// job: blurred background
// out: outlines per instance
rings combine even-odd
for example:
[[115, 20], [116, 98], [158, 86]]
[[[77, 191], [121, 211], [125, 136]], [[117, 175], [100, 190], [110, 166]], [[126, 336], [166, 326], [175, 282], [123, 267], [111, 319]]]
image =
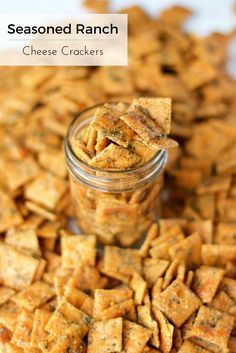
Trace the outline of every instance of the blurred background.
[[[236, 28], [236, 4], [235, 0], [149, 0], [111, 0], [109, 3], [109, 12], [118, 11], [123, 8], [134, 5], [139, 5], [145, 9], [151, 16], [157, 17], [162, 10], [174, 5], [179, 5], [188, 7], [193, 11], [194, 15], [188, 19], [183, 28], [187, 31], [193, 32], [199, 35], [206, 35], [214, 31], [226, 33]], [[0, 13], [51, 13], [66, 14], [88, 12], [88, 8], [83, 5], [86, 1], [78, 0], [43, 0], [39, 1], [25, 0], [10, 0], [0, 2]], [[229, 47], [229, 55], [228, 68], [230, 73], [236, 78], [236, 40], [234, 40]], [[96, 3], [104, 4], [104, 0], [91, 0], [86, 3]]]
[[[132, 5], [139, 5], [146, 9], [152, 16], [157, 16], [160, 11], [166, 8], [176, 4], [189, 7], [196, 13], [196, 16], [188, 21], [186, 27], [200, 34], [206, 34], [214, 30], [226, 32], [236, 26], [236, 16], [234, 8], [236, 4], [234, 0], [152, 0], [110, 0], [110, 10], [113, 12]], [[27, 12], [34, 13], [42, 12], [45, 13], [70, 13], [87, 11], [83, 5], [83, 0], [43, 0], [39, 1], [25, 0], [9, 0], [0, 2], [0, 12], [27, 13]], [[97, 0], [98, 3], [104, 0]]]

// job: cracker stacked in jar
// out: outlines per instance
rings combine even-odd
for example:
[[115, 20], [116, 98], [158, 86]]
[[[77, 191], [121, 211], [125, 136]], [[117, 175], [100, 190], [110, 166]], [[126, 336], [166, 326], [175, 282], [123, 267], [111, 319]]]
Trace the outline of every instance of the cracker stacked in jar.
[[175, 141], [166, 136], [170, 133], [171, 111], [171, 100], [167, 98], [140, 98], [134, 100], [131, 105], [120, 103], [107, 103], [90, 108], [81, 113], [73, 122], [69, 128], [65, 144], [66, 157], [70, 173], [70, 180], [72, 196], [79, 228], [86, 234], [96, 234], [100, 242], [107, 244], [119, 243], [123, 246], [128, 246], [139, 240], [153, 222], [157, 220], [160, 214], [160, 196], [163, 180], [163, 169], [167, 159], [167, 149], [178, 146]]

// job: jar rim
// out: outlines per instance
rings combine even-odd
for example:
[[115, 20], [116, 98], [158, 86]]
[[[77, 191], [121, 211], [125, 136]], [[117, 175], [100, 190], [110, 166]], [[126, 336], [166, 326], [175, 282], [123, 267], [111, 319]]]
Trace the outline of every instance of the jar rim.
[[[98, 168], [93, 166], [89, 165], [78, 157], [73, 150], [71, 143], [71, 139], [73, 131], [77, 124], [79, 125], [76, 127], [82, 129], [93, 117], [88, 118], [83, 122], [79, 122], [79, 120], [83, 114], [91, 112], [97, 108], [104, 105], [106, 103], [99, 103], [83, 110], [73, 119], [68, 128], [67, 133], [65, 138], [64, 147], [66, 158], [67, 164], [70, 171], [78, 178], [83, 182], [88, 185], [90, 179], [92, 185], [95, 182], [95, 179], [100, 182], [104, 181], [106, 185], [105, 189], [109, 186], [109, 181], [113, 183], [113, 185], [115, 181], [120, 181], [120, 176], [126, 176], [127, 181], [131, 181], [134, 177], [138, 175], [140, 179], [138, 184], [145, 182], [146, 179], [150, 179], [151, 177], [159, 175], [167, 161], [167, 151], [164, 149], [160, 150], [149, 160], [143, 164], [137, 167], [130, 168], [126, 170], [115, 170]], [[111, 104], [117, 104], [117, 102], [108, 102]], [[83, 179], [86, 175], [87, 182]], [[121, 179], [124, 181], [124, 178]], [[89, 186], [93, 187], [93, 185]]]

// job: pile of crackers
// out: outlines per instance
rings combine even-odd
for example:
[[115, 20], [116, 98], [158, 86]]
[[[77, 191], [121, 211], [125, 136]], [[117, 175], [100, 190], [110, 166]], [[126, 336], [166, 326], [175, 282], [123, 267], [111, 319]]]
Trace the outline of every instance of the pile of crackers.
[[59, 231], [60, 243], [60, 255], [56, 248], [51, 250], [39, 245], [40, 238], [37, 227], [24, 229], [20, 227], [9, 230], [4, 241], [0, 245], [0, 274], [1, 278], [0, 295], [0, 352], [63, 353], [104, 353], [108, 352], [137, 353], [180, 353], [235, 352], [236, 282], [223, 264], [236, 260], [236, 247], [232, 245], [212, 244], [213, 231], [208, 221], [188, 221], [184, 219], [161, 219], [159, 225], [153, 224], [140, 248], [123, 248], [113, 245], [106, 245], [102, 255], [97, 251], [96, 237], [92, 235], [75, 235], [63, 230]]
[[[114, 352], [133, 353], [207, 353], [236, 352], [235, 304], [236, 300], [236, 241], [235, 237], [236, 205], [236, 118], [236, 83], [227, 72], [227, 47], [234, 33], [224, 34], [214, 33], [204, 38], [182, 31], [183, 22], [192, 14], [188, 9], [176, 6], [166, 10], [156, 18], [151, 18], [140, 8], [135, 6], [122, 11], [129, 14], [129, 67], [104, 67], [4, 68], [0, 69], [0, 244], [0, 350], [4, 353], [70, 353], [80, 352], [97, 353]], [[102, 254], [97, 249], [95, 235], [74, 236], [70, 231], [68, 221], [74, 214], [70, 199], [67, 173], [63, 153], [63, 140], [69, 123], [81, 110], [94, 104], [111, 101], [130, 103], [133, 99], [139, 97], [170, 97], [173, 102], [172, 134], [181, 146], [169, 152], [169, 160], [165, 178], [166, 193], [161, 222], [152, 225], [141, 247], [137, 249], [106, 245]]]

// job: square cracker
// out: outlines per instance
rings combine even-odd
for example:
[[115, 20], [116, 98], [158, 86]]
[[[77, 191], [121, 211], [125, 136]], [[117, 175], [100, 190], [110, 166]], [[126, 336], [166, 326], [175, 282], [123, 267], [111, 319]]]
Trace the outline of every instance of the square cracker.
[[207, 83], [211, 81], [216, 77], [217, 73], [217, 72], [213, 66], [208, 63], [203, 61], [201, 59], [197, 59], [191, 63], [180, 75], [181, 80], [182, 80], [189, 90], [194, 90]]
[[39, 155], [38, 157], [40, 165], [51, 173], [63, 178], [66, 177], [67, 171], [66, 167], [65, 158], [63, 151], [58, 149], [51, 149], [53, 150], [42, 151]]
[[18, 317], [20, 313], [19, 307], [13, 302], [12, 301], [8, 301], [8, 302], [0, 306], [0, 323], [4, 326], [11, 331], [14, 331], [15, 328], [17, 323]]
[[96, 257], [96, 237], [93, 235], [71, 235], [67, 236], [63, 236], [61, 239], [62, 259], [62, 266], [65, 268], [74, 268], [87, 265], [94, 266]]
[[196, 270], [194, 276], [193, 284], [192, 287], [194, 291], [202, 301], [204, 303], [210, 303], [214, 297], [219, 286], [224, 276], [225, 271], [222, 269], [216, 267], [206, 266], [202, 266]]
[[232, 279], [233, 278], [224, 277], [221, 283], [220, 288], [220, 289], [224, 291], [236, 302], [236, 280]]
[[121, 146], [116, 145], [113, 142], [109, 145], [88, 162], [91, 166], [98, 168], [107, 169], [115, 169], [124, 170], [132, 167], [137, 164], [140, 160], [140, 157], [136, 154]]
[[24, 309], [25, 310], [21, 310], [21, 312], [18, 318], [15, 330], [14, 330], [11, 342], [12, 343], [24, 348], [24, 347], [28, 347], [30, 343], [32, 329], [33, 327], [34, 315], [30, 312]]
[[145, 111], [149, 113], [151, 117], [161, 129], [163, 134], [164, 133], [168, 134], [170, 133], [171, 113], [171, 104], [172, 102], [170, 98], [137, 98], [139, 99], [135, 99], [132, 103], [132, 106], [136, 106], [140, 107]]
[[4, 304], [5, 303], [15, 294], [15, 290], [11, 288], [4, 286], [0, 286], [0, 305]]
[[92, 316], [93, 312], [94, 301], [92, 297], [78, 289], [74, 288], [71, 284], [70, 280], [69, 280], [65, 288], [64, 297], [68, 302], [85, 313], [86, 314], [90, 316]]
[[104, 320], [113, 318], [118, 317], [125, 316], [129, 311], [133, 304], [133, 291], [128, 288], [117, 288], [113, 289], [95, 289], [94, 299], [93, 316], [95, 320]]
[[210, 305], [215, 309], [219, 310], [220, 311], [225, 312], [229, 314], [235, 315], [236, 309], [236, 305], [233, 299], [230, 298], [227, 293], [223, 291], [219, 291], [214, 298]]
[[84, 313], [68, 302], [63, 300], [53, 313], [46, 326], [46, 331], [48, 331], [52, 337], [58, 338], [66, 332], [64, 331], [70, 328], [74, 328], [78, 330], [78, 334], [81, 339], [86, 335], [89, 330], [90, 325], [92, 320], [92, 318]]
[[40, 262], [40, 260], [30, 255], [25, 254], [17, 250], [13, 247], [4, 243], [0, 242], [0, 277], [4, 284], [13, 288], [20, 290], [29, 286], [33, 281]]
[[58, 202], [66, 190], [67, 184], [65, 180], [61, 178], [46, 172], [43, 172], [32, 182], [25, 187], [25, 197], [30, 200], [52, 210], [55, 209]]
[[0, 191], [0, 202], [1, 206], [0, 211], [0, 233], [5, 231], [12, 227], [19, 225], [23, 220], [18, 210], [14, 201], [6, 194]]
[[179, 328], [191, 315], [194, 312], [201, 306], [201, 302], [197, 296], [181, 281], [181, 280], [177, 279], [169, 285], [165, 290], [155, 297], [154, 305], [166, 315], [168, 319], [174, 323]]
[[8, 186], [11, 190], [15, 190], [24, 185], [36, 177], [38, 173], [39, 169], [37, 164], [33, 158], [31, 157], [27, 157], [23, 160], [19, 160], [9, 161], [10, 160], [0, 162], [0, 169], [7, 181]]
[[121, 352], [122, 348], [122, 333], [123, 325], [122, 318], [117, 318], [103, 321], [95, 322], [91, 328], [89, 332], [88, 339], [88, 348], [87, 352], [90, 353], [94, 353], [94, 352], [98, 353], [117, 352]]
[[135, 272], [141, 273], [142, 266], [141, 265], [141, 257], [138, 250], [134, 249], [124, 249], [114, 246], [106, 246], [104, 252], [104, 261], [102, 271], [107, 275], [127, 283]]
[[33, 284], [22, 291], [16, 294], [12, 299], [18, 306], [24, 308], [28, 310], [33, 311], [41, 305], [44, 304], [54, 296], [55, 294], [54, 288], [45, 282], [41, 281], [40, 281], [33, 283]]
[[123, 147], [127, 147], [129, 143], [134, 135], [134, 131], [123, 122], [120, 118], [121, 112], [115, 107], [110, 104], [106, 103], [103, 107], [97, 109], [95, 116], [92, 122], [92, 127], [97, 130], [102, 132], [103, 136], [108, 138], [112, 141]]
[[195, 269], [197, 267], [201, 264], [201, 250], [202, 240], [198, 232], [196, 232], [182, 240], [176, 244], [170, 247], [169, 252], [170, 257], [173, 259], [177, 259], [181, 261], [186, 261], [186, 265], [191, 269]]
[[[170, 260], [169, 249], [175, 244], [179, 244], [184, 238], [183, 234], [181, 233], [179, 233], [167, 239], [162, 241], [161, 237], [156, 239], [155, 246], [151, 247], [149, 252], [150, 252], [151, 257], [166, 260]], [[160, 241], [158, 244], [157, 241], [160, 240]]]
[[231, 244], [231, 245], [235, 244], [236, 225], [235, 223], [229, 223], [219, 222], [216, 228], [216, 232], [214, 238], [214, 243], [221, 244]]
[[121, 115], [120, 119], [131, 128], [134, 132], [140, 136], [142, 141], [146, 142], [150, 141], [156, 137], [161, 135], [162, 134], [162, 130], [154, 121], [150, 116], [151, 115], [147, 112], [142, 110], [138, 107], [133, 107], [133, 109], [127, 113]]
[[201, 251], [202, 255], [202, 261], [204, 265], [213, 266], [224, 266], [228, 262], [235, 262], [236, 260], [236, 245], [222, 244], [203, 244]]
[[85, 266], [85, 265], [79, 267], [75, 269], [73, 275], [70, 279], [71, 287], [79, 289], [88, 294], [92, 294], [96, 289], [103, 288], [106, 286], [107, 282], [107, 278], [101, 276], [101, 275], [97, 268], [90, 266]]
[[72, 327], [73, 328], [68, 328], [65, 332], [63, 336], [56, 340], [50, 342], [50, 353], [66, 353], [71, 352], [84, 353], [86, 352], [86, 348], [85, 344], [80, 338], [78, 334], [78, 330], [76, 328]]
[[149, 329], [135, 323], [127, 320], [125, 320], [123, 324], [123, 348], [122, 353], [142, 353], [145, 346], [152, 334], [152, 331]]
[[120, 224], [122, 224], [125, 229], [135, 227], [136, 221], [137, 223], [137, 218], [138, 206], [134, 204], [128, 204], [122, 200], [119, 200], [115, 198], [112, 198], [108, 200], [106, 198], [102, 198], [97, 201], [96, 218], [99, 224], [104, 224], [106, 227], [108, 224], [114, 233], [119, 233], [120, 229]]
[[195, 343], [208, 350], [215, 353], [228, 353], [228, 342], [230, 335], [232, 329], [234, 324], [234, 318], [227, 314], [211, 308], [205, 306], [201, 306], [199, 310], [191, 330], [188, 333], [188, 338]]
[[193, 12], [189, 9], [185, 7], [177, 5], [173, 5], [173, 6], [167, 8], [162, 11], [159, 18], [161, 22], [167, 25], [169, 29], [181, 27], [183, 24], [192, 13]]
[[12, 228], [8, 230], [8, 231], [5, 238], [5, 242], [10, 245], [15, 246], [15, 247], [24, 249], [31, 250], [33, 254], [41, 255], [41, 252], [37, 235], [35, 230], [31, 228], [21, 229]]
[[37, 215], [43, 218], [41, 219], [46, 219], [51, 221], [55, 221], [56, 219], [56, 214], [47, 210], [43, 207], [39, 206], [39, 205], [34, 203], [30, 201], [26, 201], [25, 204], [25, 205], [29, 211], [30, 211], [36, 215]]

